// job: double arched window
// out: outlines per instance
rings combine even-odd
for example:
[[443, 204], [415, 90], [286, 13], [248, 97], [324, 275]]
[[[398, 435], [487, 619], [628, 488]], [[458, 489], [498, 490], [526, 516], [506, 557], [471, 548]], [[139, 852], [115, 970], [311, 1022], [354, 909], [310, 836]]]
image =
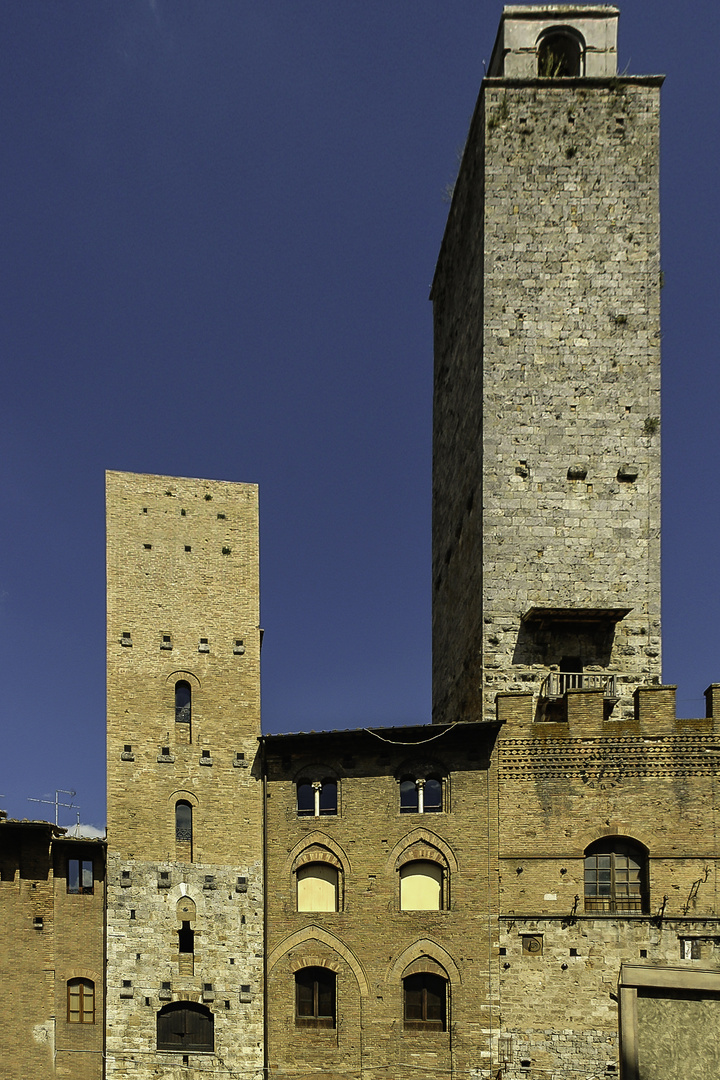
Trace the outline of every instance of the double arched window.
[[306, 777], [297, 781], [297, 813], [299, 817], [309, 817], [332, 816], [336, 815], [338, 811], [338, 790], [337, 781], [329, 777], [321, 780], [312, 780]]
[[198, 1003], [183, 1001], [169, 1003], [157, 1013], [157, 1050], [162, 1051], [173, 1051], [177, 1053], [198, 1052], [212, 1053], [214, 1049], [214, 1017], [208, 1008]]
[[631, 839], [612, 837], [596, 841], [586, 849], [584, 863], [584, 907], [586, 912], [611, 914], [618, 913], [641, 913], [649, 911], [649, 900], [647, 862], [647, 851]]
[[442, 781], [439, 777], [431, 775], [427, 777], [415, 776], [404, 776], [400, 783], [400, 813], [435, 813], [443, 811], [443, 790]]
[[68, 981], [67, 988], [67, 1019], [68, 1023], [95, 1024], [95, 986], [92, 980], [81, 978], [75, 978]]

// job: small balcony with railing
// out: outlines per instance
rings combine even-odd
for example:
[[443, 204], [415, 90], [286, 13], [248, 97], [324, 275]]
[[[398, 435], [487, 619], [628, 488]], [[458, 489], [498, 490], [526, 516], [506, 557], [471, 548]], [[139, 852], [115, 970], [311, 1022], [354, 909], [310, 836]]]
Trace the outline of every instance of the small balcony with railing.
[[541, 684], [540, 697], [552, 701], [562, 698], [568, 690], [602, 690], [606, 701], [613, 703], [617, 700], [616, 676], [611, 674], [599, 673], [553, 671], [548, 674]]

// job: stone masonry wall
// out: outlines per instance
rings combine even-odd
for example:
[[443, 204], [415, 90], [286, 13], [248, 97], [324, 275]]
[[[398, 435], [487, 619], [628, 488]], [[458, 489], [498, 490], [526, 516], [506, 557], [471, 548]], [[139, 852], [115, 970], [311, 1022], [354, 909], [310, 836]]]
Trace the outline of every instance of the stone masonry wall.
[[[585, 671], [618, 674], [620, 716], [631, 712], [634, 685], [660, 679], [659, 485], [659, 330], [658, 79], [621, 78], [609, 80], [486, 80], [461, 169], [433, 291], [437, 324], [434, 555], [435, 718], [449, 720], [475, 712], [476, 686], [484, 684], [484, 716], [492, 717], [497, 690], [533, 688], [567, 655], [581, 655]], [[612, 625], [536, 627], [521, 620], [533, 608], [631, 609], [612, 632]]]
[[[596, 1078], [618, 1074], [618, 986], [622, 964], [663, 965], [681, 975], [700, 969], [720, 969], [720, 902], [716, 835], [718, 717], [676, 721], [669, 687], [639, 692], [634, 719], [623, 724], [608, 722], [598, 696], [587, 691], [588, 708], [574, 708], [566, 725], [535, 723], [530, 694], [511, 696], [498, 704], [504, 721], [496, 747], [498, 775], [498, 862], [499, 886], [497, 970], [500, 982], [499, 1010], [502, 1020], [496, 1052], [507, 1080], [519, 1080], [520, 1076]], [[647, 851], [647, 896], [642, 913], [600, 914], [585, 910], [584, 861], [586, 847], [598, 840], [619, 841], [626, 838]], [[698, 1076], [711, 1076], [697, 1059]]]
[[[263, 1058], [263, 984], [262, 781], [257, 755], [260, 730], [257, 489], [252, 485], [113, 473], [108, 475], [108, 968], [107, 1076], [161, 1076], [226, 1075], [228, 1068], [259, 1076]], [[171, 1001], [203, 1002], [214, 1016], [215, 1054], [156, 1052], [157, 1012]], [[191, 686], [191, 722], [175, 723], [175, 684], [181, 680]], [[181, 800], [192, 807], [192, 842], [176, 841], [175, 806]], [[194, 935], [194, 953], [180, 957], [178, 933], [184, 921]]]

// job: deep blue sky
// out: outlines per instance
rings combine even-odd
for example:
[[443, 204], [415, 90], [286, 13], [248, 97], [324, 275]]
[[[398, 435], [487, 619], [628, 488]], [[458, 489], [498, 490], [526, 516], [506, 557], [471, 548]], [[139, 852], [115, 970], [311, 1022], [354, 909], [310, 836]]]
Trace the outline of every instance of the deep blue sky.
[[[453, 176], [502, 7], [487, 0], [344, 0], [6, 0], [0, 6], [0, 354], [3, 372], [0, 435], [0, 639], [3, 657], [1, 803], [13, 817], [42, 815], [26, 798], [74, 787], [84, 822], [104, 823], [104, 470], [108, 468], [258, 482], [261, 496], [264, 729], [273, 731], [430, 720], [430, 503], [432, 331], [428, 290], [447, 212], [442, 192]], [[664, 553], [664, 679], [679, 684], [679, 711], [704, 715], [703, 689], [720, 676], [718, 571], [720, 403], [717, 192], [720, 10], [717, 0], [627, 0], [620, 21], [620, 70], [668, 75], [663, 93]]]

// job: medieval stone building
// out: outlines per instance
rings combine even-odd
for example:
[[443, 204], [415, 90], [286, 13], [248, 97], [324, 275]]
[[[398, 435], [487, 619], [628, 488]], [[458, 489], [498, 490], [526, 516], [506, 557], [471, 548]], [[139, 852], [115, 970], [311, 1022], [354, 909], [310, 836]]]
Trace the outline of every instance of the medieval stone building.
[[108, 473], [108, 835], [105, 847], [72, 841], [48, 824], [0, 821], [1, 896], [19, 964], [3, 963], [1, 1060], [9, 1080], [52, 1077], [382, 1080], [401, 1077], [669, 1080], [685, 1073], [707, 1080], [720, 1074], [720, 924], [717, 845], [720, 685], [708, 688], [705, 718], [676, 719], [675, 688], [660, 683], [660, 560], [658, 120], [661, 78], [617, 74], [617, 10], [610, 6], [507, 7], [471, 125], [432, 290], [435, 317], [433, 725], [264, 736], [260, 732], [257, 491], [252, 485]]

